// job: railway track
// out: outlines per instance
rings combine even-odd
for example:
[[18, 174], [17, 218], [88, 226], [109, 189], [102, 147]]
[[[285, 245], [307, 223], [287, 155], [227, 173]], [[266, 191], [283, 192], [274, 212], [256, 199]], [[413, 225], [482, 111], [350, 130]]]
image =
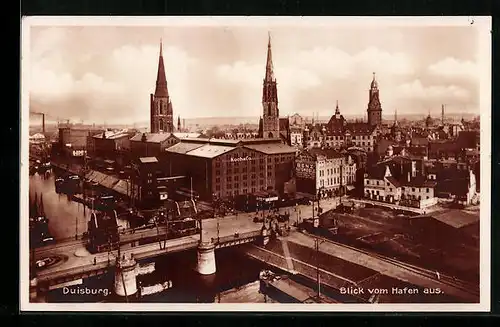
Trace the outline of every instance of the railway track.
[[473, 295], [480, 296], [479, 286], [441, 273], [438, 274], [437, 272], [403, 262], [399, 260], [387, 257], [370, 251], [364, 250], [325, 238], [307, 233], [304, 234], [319, 238], [323, 241], [354, 251], [377, 258], [378, 259], [413, 272], [422, 276], [435, 279], [442, 283]]

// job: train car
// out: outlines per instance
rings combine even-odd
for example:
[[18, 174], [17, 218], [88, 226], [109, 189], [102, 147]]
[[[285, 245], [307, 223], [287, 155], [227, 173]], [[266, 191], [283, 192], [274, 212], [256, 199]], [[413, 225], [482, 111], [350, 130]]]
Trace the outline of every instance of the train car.
[[187, 219], [171, 221], [168, 222], [168, 232], [169, 238], [176, 238], [186, 236], [193, 235], [199, 232], [198, 223], [195, 219], [187, 218]]

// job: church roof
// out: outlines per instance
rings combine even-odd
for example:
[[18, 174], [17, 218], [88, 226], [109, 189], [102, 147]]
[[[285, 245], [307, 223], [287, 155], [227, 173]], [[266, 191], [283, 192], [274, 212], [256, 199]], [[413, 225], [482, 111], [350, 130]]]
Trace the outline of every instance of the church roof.
[[165, 70], [163, 57], [162, 50], [162, 42], [160, 42], [160, 49], [157, 76], [155, 94], [154, 93], [155, 97], [169, 97]]

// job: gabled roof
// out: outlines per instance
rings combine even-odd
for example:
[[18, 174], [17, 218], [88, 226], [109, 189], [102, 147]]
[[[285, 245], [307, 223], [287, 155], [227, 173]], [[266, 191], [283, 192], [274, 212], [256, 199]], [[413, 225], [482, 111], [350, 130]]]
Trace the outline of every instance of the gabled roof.
[[268, 144], [262, 143], [264, 144], [245, 144], [244, 147], [260, 152], [267, 154], [278, 154], [295, 153], [296, 149], [295, 148], [285, 144], [279, 143], [272, 143]]
[[202, 143], [181, 142], [180, 142], [164, 150], [167, 152], [183, 154], [185, 154], [188, 152], [203, 146], [205, 145]]
[[131, 138], [131, 141], [140, 142], [142, 142], [143, 135], [147, 136], [146, 137], [146, 142], [151, 143], [160, 143], [166, 141], [173, 134], [167, 133], [138, 133]]
[[308, 151], [313, 157], [317, 159], [317, 157], [322, 156], [324, 156], [329, 159], [338, 158], [342, 158], [343, 156], [342, 154], [337, 151], [333, 149], [329, 149], [311, 148], [313, 149], [309, 149]]
[[353, 135], [364, 135], [371, 134], [375, 130], [376, 126], [373, 126], [367, 123], [349, 123], [346, 125], [346, 129]]

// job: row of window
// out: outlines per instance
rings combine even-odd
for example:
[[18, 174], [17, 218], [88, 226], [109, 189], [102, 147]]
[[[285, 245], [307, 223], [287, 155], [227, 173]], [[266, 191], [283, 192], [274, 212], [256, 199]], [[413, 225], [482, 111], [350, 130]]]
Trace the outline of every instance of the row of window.
[[[421, 192], [419, 188], [411, 187], [413, 188], [407, 187], [409, 188], [402, 187], [402, 191], [410, 191], [411, 188], [411, 192]], [[381, 181], [378, 181], [377, 179], [377, 181], [372, 184], [375, 185], [383, 185], [385, 184]], [[366, 180], [366, 185], [370, 185], [370, 180]], [[428, 188], [426, 188], [426, 193], [429, 193], [430, 191], [430, 189]], [[386, 186], [390, 186], [392, 185], [388, 182], [386, 182]], [[392, 188], [389, 188], [390, 191], [392, 191]]]
[[[230, 190], [225, 191], [227, 192], [220, 192], [220, 189], [217, 189], [215, 193], [217, 197], [230, 196], [236, 196], [242, 194], [246, 194], [250, 192], [251, 193], [255, 193], [257, 190], [257, 188], [252, 188], [250, 189], [243, 189], [241, 193], [239, 189], [236, 189], [232, 191]], [[267, 187], [264, 186], [260, 187], [260, 190], [265, 190], [266, 188]]]
[[[248, 167], [242, 167], [241, 170], [239, 168], [235, 168], [233, 169], [229, 168], [225, 169], [226, 175], [243, 173], [244, 174], [248, 172], [248, 171], [252, 172], [255, 173], [256, 171], [256, 167], [251, 167], [249, 171], [247, 168]], [[273, 166], [268, 164], [267, 169], [268, 175], [270, 174], [272, 175], [273, 170]], [[221, 175], [221, 171], [222, 170], [218, 169], [215, 172], [216, 177]], [[259, 167], [259, 171], [263, 172], [265, 168], [266, 167], [262, 165], [260, 166]]]
[[[326, 187], [330, 186], [339, 185], [340, 183], [340, 177], [332, 177], [334, 178], [321, 179], [319, 185], [321, 187], [327, 186]], [[354, 178], [350, 176], [346, 176], [348, 177], [343, 177], [342, 182], [343, 180], [343, 184], [350, 184], [354, 182]]]
[[[260, 180], [253, 180], [248, 183], [247, 181], [243, 181], [241, 184], [237, 182], [233, 183], [235, 184], [229, 183], [228, 182], [225, 186], [225, 188], [229, 190], [234, 188], [235, 189], [239, 189], [241, 185], [243, 187], [251, 186], [264, 185], [264, 180], [262, 179]], [[220, 185], [222, 184], [216, 184], [215, 187], [216, 190], [220, 190], [222, 186]]]

